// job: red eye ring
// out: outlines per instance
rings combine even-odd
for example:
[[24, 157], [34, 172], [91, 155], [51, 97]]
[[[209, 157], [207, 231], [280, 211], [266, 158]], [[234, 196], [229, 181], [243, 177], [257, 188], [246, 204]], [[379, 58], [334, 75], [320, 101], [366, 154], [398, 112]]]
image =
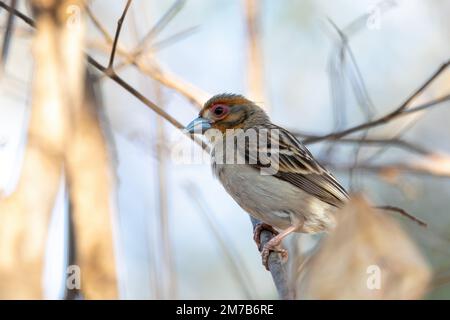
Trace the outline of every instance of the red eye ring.
[[229, 111], [229, 107], [227, 105], [221, 104], [215, 104], [217, 105], [213, 105], [210, 111], [214, 118], [218, 119], [222, 119], [223, 118], [227, 115]]

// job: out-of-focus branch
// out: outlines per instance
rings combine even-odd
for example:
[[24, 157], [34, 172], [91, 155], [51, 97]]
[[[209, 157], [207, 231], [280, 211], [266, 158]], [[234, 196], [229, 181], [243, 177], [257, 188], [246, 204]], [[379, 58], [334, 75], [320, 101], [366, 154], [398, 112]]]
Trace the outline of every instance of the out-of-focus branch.
[[214, 218], [214, 214], [211, 209], [207, 206], [196, 185], [192, 183], [188, 183], [185, 187], [186, 191], [198, 208], [204, 219], [207, 223], [209, 229], [215, 237], [219, 245], [222, 254], [238, 284], [241, 288], [245, 295], [246, 299], [253, 299], [255, 298], [253, 285], [251, 283], [251, 277], [238, 252], [218, 223]]
[[[245, 16], [245, 20], [247, 28], [247, 54], [248, 54], [246, 74], [247, 78], [248, 96], [259, 103], [266, 101], [265, 96], [263, 69], [263, 57], [262, 52], [260, 28], [261, 3], [257, 0], [243, 0]], [[294, 299], [294, 293], [290, 288], [288, 283], [289, 279], [285, 263], [283, 262], [280, 254], [272, 251], [269, 256], [268, 263], [269, 270], [271, 274], [280, 299]], [[269, 230], [264, 230], [260, 235], [261, 248], [274, 236]], [[253, 228], [261, 221], [251, 217]], [[268, 105], [263, 105], [266, 111], [269, 111]]]
[[156, 23], [146, 34], [142, 39], [132, 54], [133, 58], [137, 58], [139, 56], [143, 54], [150, 44], [154, 39], [173, 19], [181, 10], [184, 6], [187, 0], [175, 0], [174, 2], [160, 19]]
[[420, 106], [411, 109], [407, 109], [414, 99], [419, 96], [422, 92], [432, 84], [435, 79], [445, 71], [450, 64], [450, 60], [440, 66], [431, 76], [398, 107], [389, 113], [377, 119], [340, 131], [309, 139], [305, 139], [305, 143], [315, 143], [324, 140], [336, 140], [353, 133], [378, 126], [389, 122], [405, 115], [424, 110], [440, 103], [450, 100], [450, 96], [448, 95], [435, 99]]
[[[116, 272], [113, 241], [112, 220], [115, 216], [114, 189], [114, 179], [107, 139], [100, 121], [99, 112], [102, 112], [102, 106], [98, 104], [92, 77], [88, 77], [86, 81], [85, 99], [72, 115], [73, 123], [73, 130], [66, 150], [66, 172], [72, 208], [76, 254], [75, 261], [81, 270], [81, 291], [84, 298], [89, 299], [113, 299], [118, 297]], [[80, 56], [81, 61], [85, 60]]]
[[[97, 116], [98, 109], [93, 105], [92, 89], [85, 100], [84, 91], [85, 82], [84, 35], [83, 13], [79, 9], [83, 7], [82, 0], [52, 1], [46, 2], [37, 0], [32, 3], [37, 19], [34, 51], [36, 63], [32, 113], [22, 175], [15, 193], [1, 205], [12, 202], [29, 215], [25, 221], [15, 224], [10, 229], [6, 223], [0, 226], [13, 230], [15, 225], [22, 226], [27, 232], [24, 238], [1, 242], [17, 252], [17, 241], [23, 247], [29, 246], [33, 249], [23, 250], [21, 254], [23, 260], [24, 252], [29, 252], [26, 261], [33, 261], [33, 270], [19, 270], [23, 279], [33, 284], [27, 276], [34, 277], [40, 282], [44, 245], [47, 229], [48, 214], [53, 206], [64, 162], [67, 182], [69, 187], [75, 228], [76, 253], [76, 263], [80, 266], [83, 297], [89, 298], [117, 298], [115, 266], [113, 251], [111, 225], [111, 197], [113, 193], [107, 148]], [[9, 216], [20, 217], [9, 208], [0, 212], [7, 212]], [[18, 13], [29, 25], [34, 25], [32, 20]], [[79, 14], [72, 22], [69, 14]], [[18, 12], [6, 7], [11, 12]], [[30, 222], [32, 227], [28, 228]]]
[[[0, 68], [3, 68], [6, 62], [7, 57], [9, 50], [13, 33], [15, 16], [12, 12], [8, 12], [8, 19], [6, 24], [6, 28], [3, 39], [1, 55], [0, 60]], [[10, 6], [15, 9], [17, 5], [17, 0], [11, 0], [11, 2]]]
[[[445, 178], [450, 178], [450, 156], [443, 154], [439, 154], [431, 153], [422, 158], [405, 162], [374, 164], [361, 163], [354, 166], [354, 169], [377, 174], [388, 177], [392, 177], [404, 173], [418, 175], [424, 175]], [[354, 164], [340, 164], [332, 163], [326, 159], [321, 159], [321, 163], [331, 168], [338, 170], [349, 170]]]
[[61, 78], [63, 49], [60, 45], [64, 26], [64, 18], [56, 14], [58, 7], [72, 4], [77, 1], [61, 1], [60, 5], [51, 1], [45, 5], [40, 1], [36, 0], [31, 3], [36, 14], [36, 31], [33, 43], [33, 53], [35, 62], [30, 123], [28, 129], [28, 136], [21, 173], [16, 189], [11, 195], [0, 202], [0, 275], [1, 297], [7, 298], [14, 294], [14, 298], [40, 298], [42, 294], [41, 287], [41, 279], [49, 215], [53, 207], [61, 178], [64, 154], [69, 127], [68, 109], [64, 107], [69, 97], [63, 94], [66, 80]]
[[[364, 198], [359, 195], [354, 195], [346, 205], [340, 209], [336, 216], [337, 220], [336, 226], [326, 237], [322, 238], [320, 245], [314, 255], [302, 267], [304, 271], [300, 275], [297, 288], [297, 294], [300, 298], [313, 299], [419, 299], [427, 293], [428, 286], [432, 273], [427, 262], [413, 241], [393, 219], [387, 215], [378, 214]], [[384, 275], [373, 279], [379, 279], [374, 281], [367, 275]]]
[[[130, 93], [135, 97], [160, 116], [162, 117], [178, 129], [183, 130], [184, 126], [169, 114], [147, 98], [141, 93], [128, 83], [116, 74], [107, 74], [107, 68], [103, 66], [93, 58], [87, 55], [88, 62], [123, 88]], [[192, 139], [198, 144], [205, 150], [208, 151], [208, 146], [199, 139], [192, 135], [187, 135]]]
[[[126, 64], [131, 64], [156, 81], [160, 82], [162, 85], [174, 90], [183, 96], [195, 106], [200, 109], [210, 96], [211, 95], [190, 83], [185, 81], [175, 74], [164, 68], [161, 65], [157, 60], [150, 56], [144, 57], [147, 59], [142, 59], [145, 52], [144, 49], [148, 47], [148, 42], [153, 39], [155, 30], [159, 30], [161, 24], [167, 23], [167, 18], [162, 18], [147, 34], [134, 51], [129, 52], [124, 49], [118, 44], [118, 48], [117, 53], [124, 59]], [[88, 13], [95, 26], [97, 27], [102, 34], [107, 44], [112, 45], [113, 42], [112, 37], [107, 30], [96, 17], [90, 9]], [[164, 16], [172, 16], [178, 11], [179, 7], [184, 1], [177, 1], [168, 11]], [[99, 48], [102, 49], [109, 50], [108, 46], [107, 48]]]
[[[393, 146], [407, 150], [416, 153], [424, 155], [432, 153], [424, 147], [402, 139], [398, 138], [360, 138], [345, 137], [334, 141], [336, 143], [349, 144], [361, 144], [370, 146], [383, 145], [388, 145]], [[320, 135], [315, 135], [307, 133], [300, 132], [294, 130], [290, 131], [306, 145], [310, 144], [309, 140], [321, 137]]]
[[[266, 102], [265, 96], [264, 73], [263, 53], [261, 41], [261, 23], [260, 19], [262, 2], [258, 0], [243, 0], [247, 33], [246, 42], [247, 40], [247, 70], [246, 74], [247, 80], [247, 91], [250, 98], [251, 99], [260, 103]], [[265, 103], [261, 106], [267, 111], [269, 111], [269, 106]]]
[[[159, 218], [159, 223], [158, 227], [160, 242], [160, 253], [162, 256], [162, 264], [160, 281], [163, 283], [163, 289], [166, 289], [164, 298], [171, 299], [177, 299], [178, 292], [176, 268], [174, 254], [174, 249], [170, 232], [171, 228], [170, 217], [168, 207], [167, 168], [167, 154], [164, 149], [164, 143], [166, 138], [165, 129], [165, 124], [164, 119], [160, 117], [156, 117], [156, 128], [155, 151], [157, 156], [156, 171], [155, 173], [157, 177], [156, 182]], [[162, 90], [160, 84], [156, 84], [155, 89], [157, 102], [162, 106], [164, 102]]]
[[[89, 64], [90, 64], [99, 71], [107, 76], [139, 100], [145, 105], [151, 109], [157, 114], [162, 117], [178, 129], [183, 130], [184, 126], [169, 114], [147, 98], [126, 81], [116, 74], [112, 74], [107, 72], [107, 68], [101, 64], [96, 60], [90, 56], [86, 55], [87, 60]], [[30, 26], [34, 27], [35, 23], [32, 19], [19, 11], [11, 8], [2, 1], [0, 1], [0, 7], [12, 12]], [[192, 139], [198, 144], [205, 150], [208, 151], [208, 146], [199, 139], [191, 135], [187, 135]]]

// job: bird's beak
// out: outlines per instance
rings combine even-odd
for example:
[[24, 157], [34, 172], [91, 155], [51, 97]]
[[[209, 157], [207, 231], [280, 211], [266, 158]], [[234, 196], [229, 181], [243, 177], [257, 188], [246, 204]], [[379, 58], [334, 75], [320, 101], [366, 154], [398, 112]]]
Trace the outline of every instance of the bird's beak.
[[198, 117], [188, 124], [185, 128], [186, 131], [191, 134], [202, 134], [206, 132], [206, 130], [210, 129], [211, 127], [211, 121], [207, 119], [200, 117]]

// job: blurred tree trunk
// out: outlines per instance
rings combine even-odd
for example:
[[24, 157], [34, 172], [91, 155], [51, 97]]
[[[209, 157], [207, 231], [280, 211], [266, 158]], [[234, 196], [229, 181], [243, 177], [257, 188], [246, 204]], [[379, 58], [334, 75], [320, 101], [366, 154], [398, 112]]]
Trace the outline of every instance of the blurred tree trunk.
[[61, 21], [57, 20], [50, 10], [49, 1], [34, 1], [33, 6], [36, 12], [36, 26], [37, 30], [33, 42], [33, 54], [35, 62], [35, 71], [32, 90], [33, 98], [31, 115], [28, 132], [28, 136], [21, 174], [15, 192], [1, 202], [0, 207], [0, 291], [0, 298], [41, 298], [41, 278], [49, 215], [53, 207], [62, 173], [62, 162], [64, 157], [65, 143], [68, 132], [68, 109], [64, 107], [66, 98], [63, 93], [63, 85], [65, 81], [59, 63], [61, 59]]
[[32, 5], [37, 30], [33, 42], [33, 54], [35, 62], [35, 72], [33, 82], [33, 100], [27, 141], [21, 174], [15, 192], [0, 202], [0, 298], [42, 298], [42, 271], [49, 216], [54, 205], [64, 166], [70, 192], [76, 236], [77, 260], [81, 270], [82, 291], [87, 298], [113, 298], [117, 296], [110, 216], [112, 209], [111, 199], [112, 193], [111, 174], [106, 144], [91, 95], [84, 99], [85, 71], [84, 43], [83, 0], [33, 0]]
[[255, 101], [260, 105], [269, 113], [270, 109], [265, 92], [264, 65], [263, 49], [261, 41], [262, 36], [261, 31], [262, 25], [261, 21], [262, 1], [256, 0], [244, 0], [244, 5], [245, 19], [247, 31], [247, 74], [246, 72], [247, 91], [249, 98]]
[[83, 297], [89, 299], [110, 299], [117, 298], [116, 271], [114, 255], [113, 237], [111, 220], [115, 205], [112, 200], [114, 195], [113, 178], [107, 140], [100, 122], [100, 106], [95, 94], [93, 79], [88, 78], [85, 95], [85, 101], [73, 116], [73, 131], [68, 144], [66, 162], [66, 168], [74, 227], [75, 263], [80, 267], [82, 279], [81, 290]]

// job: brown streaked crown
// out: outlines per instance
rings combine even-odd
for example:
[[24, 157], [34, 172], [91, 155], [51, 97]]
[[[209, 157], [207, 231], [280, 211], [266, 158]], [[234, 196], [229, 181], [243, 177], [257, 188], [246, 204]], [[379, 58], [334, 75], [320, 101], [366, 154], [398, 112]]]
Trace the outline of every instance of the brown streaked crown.
[[[214, 96], [207, 101], [198, 116], [213, 120], [212, 123], [212, 127], [220, 130], [224, 133], [226, 129], [231, 129], [244, 128], [251, 124], [258, 124], [254, 122], [264, 121], [268, 121], [268, 118], [264, 111], [252, 101], [238, 94], [223, 93], [225, 94], [219, 94]], [[224, 117], [219, 119], [214, 119], [214, 116], [211, 111], [219, 105], [227, 106], [229, 110], [228, 114]]]
[[239, 105], [252, 105], [255, 103], [254, 102], [244, 97], [243, 95], [227, 93], [223, 93], [225, 94], [219, 94], [214, 96], [207, 101], [204, 105], [204, 106], [200, 112], [200, 116], [202, 116], [205, 111], [209, 109], [213, 106], [217, 104], [222, 104], [230, 106]]

